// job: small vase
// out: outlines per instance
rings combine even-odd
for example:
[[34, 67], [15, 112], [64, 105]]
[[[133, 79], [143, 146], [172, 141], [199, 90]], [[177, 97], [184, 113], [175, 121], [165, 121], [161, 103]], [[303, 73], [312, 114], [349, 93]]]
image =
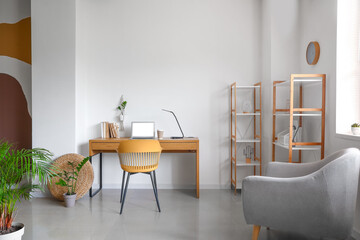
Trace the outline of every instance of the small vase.
[[65, 192], [63, 196], [64, 198], [65, 206], [69, 208], [72, 207], [76, 206], [75, 205], [76, 199], [76, 195], [77, 197], [76, 193], [72, 195], [67, 195]]
[[360, 127], [351, 127], [351, 132], [352, 130], [353, 135], [360, 135]]
[[120, 121], [120, 124], [119, 128], [120, 126], [120, 131], [124, 131], [125, 130], [124, 127], [124, 119], [125, 117], [123, 113], [120, 113], [119, 117]]

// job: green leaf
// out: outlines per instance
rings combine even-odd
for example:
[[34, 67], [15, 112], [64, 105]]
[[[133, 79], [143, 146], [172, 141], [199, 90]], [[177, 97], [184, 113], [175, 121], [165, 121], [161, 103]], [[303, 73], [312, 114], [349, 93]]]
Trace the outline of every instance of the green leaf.
[[69, 185], [62, 179], [58, 179], [60, 180], [57, 182], [56, 181], [56, 185], [65, 186]]

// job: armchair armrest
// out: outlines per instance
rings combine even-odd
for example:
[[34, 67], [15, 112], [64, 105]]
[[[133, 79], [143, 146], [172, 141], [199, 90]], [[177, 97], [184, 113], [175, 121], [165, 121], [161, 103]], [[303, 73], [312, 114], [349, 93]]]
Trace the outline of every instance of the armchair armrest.
[[270, 177], [249, 176], [243, 180], [242, 191], [244, 214], [247, 223], [257, 225], [271, 227], [277, 229], [282, 229], [295, 230], [303, 227], [304, 223], [308, 224], [312, 221], [314, 225], [322, 221], [320, 219], [328, 219], [328, 212], [329, 200], [326, 189], [326, 182], [321, 176], [317, 177], [278, 178]]

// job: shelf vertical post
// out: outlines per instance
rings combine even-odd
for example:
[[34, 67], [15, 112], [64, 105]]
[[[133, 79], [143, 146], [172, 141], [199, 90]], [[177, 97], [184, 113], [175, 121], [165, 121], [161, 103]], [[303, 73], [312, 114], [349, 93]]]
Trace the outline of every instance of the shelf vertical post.
[[231, 159], [230, 157], [231, 163], [231, 186], [233, 183], [233, 136], [232, 138], [233, 132], [233, 83], [230, 88], [231, 89], [231, 93], [230, 97], [231, 95], [230, 101], [231, 99], [231, 109], [230, 113], [231, 121], [231, 132], [230, 136], [231, 150]]
[[[299, 108], [303, 108], [303, 89], [302, 85], [300, 85], [299, 96]], [[302, 161], [302, 150], [299, 150], [298, 157], [299, 158], [298, 162], [301, 163]], [[299, 126], [298, 126], [299, 128], [302, 127], [302, 116], [300, 116], [299, 119]], [[301, 110], [299, 113], [303, 113]]]
[[234, 136], [234, 144], [235, 142], [234, 150], [234, 157], [235, 161], [234, 165], [235, 171], [234, 170], [235, 178], [235, 182], [234, 195], [236, 195], [237, 185], [237, 168], [236, 170], [237, 162], [237, 148], [236, 144], [237, 134], [237, 111], [236, 96], [237, 98], [236, 89], [236, 83], [235, 81], [234, 90], [234, 119], [235, 123]]
[[291, 74], [290, 85], [290, 107], [289, 112], [290, 116], [289, 127], [289, 161], [291, 164], [292, 160], [292, 147], [293, 129], [293, 115], [294, 93], [294, 76], [295, 75]]
[[322, 123], [321, 132], [321, 159], [325, 158], [324, 157], [324, 150], [325, 132], [325, 109], [326, 95], [325, 97], [326, 91], [326, 76], [324, 73], [322, 76], [322, 108], [321, 125]]
[[[254, 100], [254, 104], [253, 109], [254, 107], [254, 113], [256, 113], [256, 88], [254, 88], [253, 93]], [[256, 139], [256, 114], [254, 114], [254, 139]], [[256, 155], [256, 141], [254, 141], [254, 161], [255, 163]], [[256, 166], [254, 166], [254, 175], [256, 175]], [[253, 85], [256, 86], [256, 84]]]
[[[276, 112], [276, 84], [277, 83], [273, 82], [273, 126], [272, 139], [272, 143], [276, 142], [275, 141], [275, 134], [276, 118], [275, 114]], [[272, 144], [272, 160], [274, 163], [275, 159], [275, 146], [276, 145]]]
[[259, 92], [259, 109], [260, 113], [259, 122], [259, 130], [260, 144], [259, 142], [260, 147], [259, 152], [260, 172], [260, 177], [262, 174], [262, 101], [261, 96], [262, 94], [261, 89], [261, 85], [262, 85], [260, 82], [259, 87], [260, 85]]

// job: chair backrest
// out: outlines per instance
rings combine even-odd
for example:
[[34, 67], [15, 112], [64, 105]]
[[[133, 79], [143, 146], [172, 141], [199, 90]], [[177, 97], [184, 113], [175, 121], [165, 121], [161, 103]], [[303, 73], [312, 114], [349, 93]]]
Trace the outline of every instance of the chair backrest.
[[149, 172], [153, 171], [158, 168], [158, 163], [160, 158], [161, 150], [162, 150], [160, 144], [158, 140], [126, 140], [121, 142], [117, 150], [119, 157], [121, 168], [126, 171], [131, 173], [140, 172]]

